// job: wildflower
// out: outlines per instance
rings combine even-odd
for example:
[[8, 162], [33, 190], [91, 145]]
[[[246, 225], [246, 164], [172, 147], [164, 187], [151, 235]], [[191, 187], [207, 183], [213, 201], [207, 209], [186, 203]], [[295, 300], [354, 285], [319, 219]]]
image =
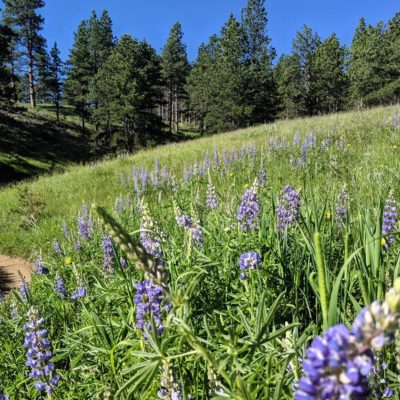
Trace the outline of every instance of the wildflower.
[[307, 158], [307, 154], [308, 146], [306, 141], [305, 140], [302, 147], [300, 163], [302, 167], [303, 166], [306, 164]]
[[393, 195], [393, 191], [390, 191], [384, 207], [383, 216], [382, 231], [382, 235], [386, 241], [385, 248], [387, 249], [393, 245], [394, 241], [394, 234], [392, 233], [396, 231], [396, 225], [398, 221], [398, 216], [396, 200], [395, 200]]
[[87, 207], [85, 203], [83, 203], [81, 212], [78, 215], [78, 230], [79, 234], [84, 240], [88, 240], [92, 236], [93, 230], [93, 222], [88, 212]]
[[69, 234], [68, 227], [66, 223], [64, 223], [63, 226], [63, 232], [65, 239], [69, 240], [67, 239], [69, 239]]
[[[240, 257], [238, 261], [238, 263], [240, 270], [244, 271], [248, 271], [252, 270], [261, 269], [261, 258], [258, 252], [248, 252], [247, 253], [243, 253]], [[247, 274], [243, 272], [239, 278], [243, 279], [247, 278]]]
[[254, 230], [257, 226], [259, 221], [260, 209], [260, 205], [259, 201], [257, 197], [258, 187], [257, 178], [254, 183], [253, 187], [247, 190], [242, 197], [242, 200], [237, 213], [237, 218], [240, 223], [243, 230]]
[[109, 235], [105, 234], [103, 237], [102, 245], [103, 249], [103, 253], [104, 261], [103, 266], [104, 264], [104, 269], [109, 271], [111, 272], [113, 271], [114, 261], [115, 256], [111, 238]]
[[285, 232], [288, 227], [296, 222], [299, 216], [300, 204], [300, 197], [299, 192], [294, 189], [292, 185], [286, 185], [284, 188], [283, 193], [277, 207], [277, 227], [279, 232], [281, 233]]
[[70, 265], [72, 261], [71, 257], [66, 257], [65, 259], [65, 263], [66, 265]]
[[63, 278], [58, 274], [57, 275], [55, 281], [55, 290], [61, 299], [63, 299], [66, 297], [67, 291], [65, 282]]
[[76, 252], [80, 252], [82, 248], [81, 243], [79, 241], [75, 241], [74, 247]]
[[229, 174], [230, 177], [233, 177], [234, 175], [233, 171], [232, 173], [231, 171]]
[[298, 147], [297, 146], [299, 145], [300, 139], [300, 133], [298, 132], [296, 132], [294, 138], [294, 142], [293, 140], [294, 146]]
[[45, 275], [50, 271], [44, 265], [44, 263], [40, 256], [38, 256], [35, 260], [34, 264], [35, 272], [39, 274], [40, 275]]
[[397, 145], [395, 144], [391, 147], [395, 150], [397, 149]]
[[141, 172], [140, 177], [141, 181], [141, 185], [143, 192], [146, 189], [148, 177], [148, 169], [143, 166], [141, 166]]
[[326, 213], [326, 219], [329, 220], [331, 219], [331, 212], [328, 210]]
[[55, 372], [55, 365], [49, 360], [53, 357], [51, 350], [51, 342], [47, 339], [48, 333], [46, 329], [41, 329], [44, 324], [44, 319], [39, 317], [39, 313], [38, 310], [32, 307], [28, 312], [28, 322], [24, 327], [25, 335], [24, 346], [27, 350], [26, 356], [27, 360], [26, 364], [31, 370], [28, 377], [36, 380], [35, 387], [38, 392], [46, 391], [48, 394], [52, 393], [54, 387], [58, 385], [60, 378]]
[[128, 267], [128, 263], [126, 259], [122, 257], [120, 259], [120, 265], [121, 269], [126, 269]]
[[144, 281], [136, 284], [136, 294], [134, 300], [136, 307], [136, 324], [137, 328], [143, 331], [146, 329], [150, 332], [152, 329], [152, 320], [154, 320], [158, 336], [164, 332], [165, 327], [162, 323], [162, 304], [164, 300], [162, 289], [160, 286], [155, 285], [150, 281]]
[[258, 177], [258, 181], [261, 186], [264, 186], [267, 182], [267, 177], [265, 169], [262, 166], [259, 171]]
[[140, 233], [140, 237], [141, 243], [146, 250], [148, 254], [158, 257], [162, 256], [161, 244], [158, 238], [160, 236], [157, 232], [157, 227], [156, 229], [155, 223], [150, 213], [147, 203], [142, 203], [142, 211]]
[[10, 399], [8, 395], [4, 394], [1, 390], [0, 393], [0, 400], [8, 400]]
[[84, 286], [80, 285], [73, 293], [70, 298], [71, 300], [75, 301], [79, 299], [79, 298], [83, 298], [86, 297], [86, 289]]
[[53, 245], [54, 250], [55, 254], [59, 255], [63, 255], [61, 254], [63, 253], [60, 245], [58, 241], [56, 240], [54, 240]]
[[158, 397], [162, 399], [173, 400], [181, 400], [183, 399], [180, 388], [178, 383], [175, 382], [174, 377], [173, 371], [170, 365], [167, 361], [164, 361], [162, 367], [162, 372], [161, 389], [157, 392]]
[[116, 210], [120, 215], [124, 210], [124, 199], [122, 195], [121, 195], [117, 198], [116, 203]]
[[200, 226], [197, 222], [194, 222], [189, 228], [188, 230], [191, 236], [191, 238], [192, 242], [196, 245], [202, 246], [204, 243], [202, 230]]
[[190, 233], [190, 237], [192, 241], [195, 245], [200, 245], [201, 247], [204, 243], [202, 230], [198, 221], [193, 219], [189, 216], [187, 214], [183, 214], [182, 212], [176, 204], [174, 204], [174, 208], [175, 216], [178, 226], [183, 228]]
[[27, 298], [30, 292], [30, 288], [28, 283], [23, 279], [18, 289], [21, 297], [24, 302], [28, 301], [27, 300]]
[[[384, 302], [375, 301], [369, 307], [365, 307], [356, 318], [351, 329], [339, 324], [334, 326], [326, 331], [323, 336], [315, 338], [307, 352], [303, 363], [304, 377], [300, 379], [295, 396], [296, 400], [317, 400], [321, 399], [332, 400], [344, 398], [349, 399], [356, 399], [367, 398], [371, 392], [382, 392], [384, 397], [390, 395], [391, 390], [387, 388], [371, 387], [370, 376], [377, 373], [375, 366], [376, 360], [375, 351], [392, 342], [394, 331], [399, 327], [400, 307], [400, 280], [398, 279], [387, 294]], [[374, 385], [381, 385], [386, 382], [380, 380]]]
[[211, 180], [211, 178], [209, 174], [208, 181], [207, 190], [206, 203], [207, 207], [213, 210], [215, 210], [218, 206], [218, 199], [216, 193], [215, 188]]
[[335, 211], [336, 211], [335, 220], [336, 223], [344, 223], [347, 221], [348, 215], [348, 210], [349, 196], [345, 185], [340, 193], [339, 192], [338, 198], [338, 202]]

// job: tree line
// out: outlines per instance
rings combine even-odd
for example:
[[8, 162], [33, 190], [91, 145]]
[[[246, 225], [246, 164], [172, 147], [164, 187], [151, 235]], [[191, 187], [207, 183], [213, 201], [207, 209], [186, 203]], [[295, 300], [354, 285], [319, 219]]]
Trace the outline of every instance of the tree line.
[[249, 0], [238, 19], [231, 15], [218, 34], [212, 35], [207, 42], [200, 45], [196, 61], [189, 63], [180, 22], [175, 23], [160, 54], [146, 41], [140, 41], [126, 34], [117, 40], [113, 32], [113, 23], [106, 10], [98, 17], [94, 11], [89, 19], [81, 22], [75, 33], [73, 46], [66, 61], [62, 61], [56, 42], [48, 52], [46, 40], [42, 35], [44, 20], [40, 13], [45, 4], [43, 0], [3, 0], [4, 8], [0, 22], [0, 107], [7, 108], [22, 100], [35, 107], [37, 103], [53, 103], [59, 123], [61, 104], [69, 104], [80, 118], [82, 131], [86, 132], [88, 122], [109, 139], [118, 131], [124, 133], [128, 147], [133, 147], [142, 135], [163, 131], [178, 133], [182, 124], [195, 126], [203, 133], [233, 129], [283, 118], [315, 115], [348, 109], [398, 102], [400, 93], [400, 12], [389, 21], [371, 25], [361, 18], [349, 47], [342, 45], [334, 33], [323, 40], [309, 26], [304, 26], [293, 40], [291, 53], [278, 58], [268, 33], [268, 17], [263, 0]]

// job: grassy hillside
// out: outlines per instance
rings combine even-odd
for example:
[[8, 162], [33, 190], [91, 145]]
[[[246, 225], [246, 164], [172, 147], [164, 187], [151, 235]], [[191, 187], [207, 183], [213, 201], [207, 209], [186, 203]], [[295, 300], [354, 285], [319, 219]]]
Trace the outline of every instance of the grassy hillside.
[[[35, 271], [31, 282], [0, 301], [0, 364], [0, 391], [14, 399], [41, 399], [40, 389], [54, 390], [54, 398], [69, 400], [93, 398], [122, 400], [168, 398], [187, 400], [222, 400], [293, 399], [293, 390], [302, 389], [297, 399], [323, 398], [338, 398], [338, 393], [357, 393], [356, 398], [384, 398], [392, 389], [394, 398], [400, 398], [395, 346], [388, 341], [400, 321], [400, 282], [394, 283], [400, 272], [400, 249], [398, 211], [400, 188], [400, 123], [394, 107], [265, 125], [174, 145], [163, 146], [128, 157], [118, 158], [82, 167], [73, 166], [64, 172], [0, 190], [0, 250], [35, 257]], [[104, 209], [85, 207], [82, 203], [104, 205]], [[379, 302], [366, 309], [375, 300], [386, 301], [382, 307]], [[324, 339], [312, 341], [326, 332]]]
[[[132, 175], [132, 166], [144, 166], [152, 170], [157, 159], [161, 167], [165, 164], [178, 181], [182, 180], [183, 170], [196, 160], [201, 164], [207, 151], [212, 159], [215, 145], [221, 151], [235, 149], [254, 144], [262, 153], [270, 184], [276, 190], [285, 182], [311, 185], [325, 190], [332, 186], [336, 189], [346, 181], [353, 192], [374, 203], [380, 194], [385, 193], [389, 187], [397, 187], [400, 175], [398, 166], [400, 162], [400, 133], [394, 128], [392, 119], [396, 111], [394, 107], [374, 109], [370, 111], [356, 112], [288, 121], [283, 121], [188, 142], [163, 146], [147, 151], [142, 151], [130, 157], [113, 159], [85, 166], [70, 166], [65, 173], [43, 177], [35, 181], [6, 188], [0, 192], [0, 252], [30, 256], [40, 248], [49, 249], [53, 239], [59, 236], [62, 223], [74, 220], [82, 202], [101, 204], [111, 208], [119, 195], [130, 193], [134, 201], [135, 196], [132, 185], [121, 184], [121, 180]], [[329, 137], [333, 143], [343, 144], [343, 151], [328, 161], [328, 165], [317, 165], [314, 170], [293, 168], [290, 163], [290, 157], [298, 157], [300, 149], [293, 149], [294, 132], [299, 132], [303, 137], [311, 131], [319, 137]], [[251, 172], [247, 175], [229, 180], [222, 179], [221, 196], [235, 183], [235, 192], [240, 193], [242, 184], [251, 178]], [[287, 140], [289, 148], [282, 152], [269, 151], [269, 141], [277, 138]], [[27, 219], [32, 222], [27, 225], [22, 222]]]

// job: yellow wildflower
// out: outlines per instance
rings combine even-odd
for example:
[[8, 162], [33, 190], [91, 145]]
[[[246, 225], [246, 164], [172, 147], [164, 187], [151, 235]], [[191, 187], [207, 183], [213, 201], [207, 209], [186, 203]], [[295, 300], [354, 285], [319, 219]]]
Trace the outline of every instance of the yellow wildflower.
[[397, 149], [397, 145], [395, 144], [391, 147], [395, 150]]
[[326, 219], [330, 220], [331, 218], [331, 212], [328, 210], [326, 213]]
[[70, 265], [72, 261], [71, 257], [66, 257], [65, 259], [65, 263], [66, 265]]
[[381, 245], [382, 247], [385, 246], [386, 242], [385, 238], [382, 238], [381, 241]]
[[231, 171], [229, 174], [230, 177], [233, 177], [234, 175], [233, 171], [232, 173]]

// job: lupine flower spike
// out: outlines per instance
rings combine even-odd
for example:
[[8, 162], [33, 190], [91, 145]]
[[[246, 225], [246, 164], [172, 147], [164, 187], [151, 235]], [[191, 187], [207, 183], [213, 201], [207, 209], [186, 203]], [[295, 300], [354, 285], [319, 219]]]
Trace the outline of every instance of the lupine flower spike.
[[300, 204], [300, 196], [299, 192], [294, 189], [292, 185], [286, 185], [284, 188], [283, 193], [279, 201], [277, 209], [277, 226], [278, 230], [281, 234], [285, 232], [289, 226], [293, 225], [297, 220], [299, 216]]
[[[356, 318], [351, 329], [339, 324], [330, 328], [320, 337], [315, 338], [311, 346], [306, 353], [306, 357], [303, 362], [304, 377], [300, 379], [298, 389], [295, 393], [296, 400], [325, 400], [348, 399], [365, 399], [372, 393], [381, 393], [385, 396], [390, 395], [391, 389], [371, 386], [371, 377], [374, 372], [377, 358], [374, 353], [393, 341], [395, 331], [399, 329], [400, 313], [400, 278], [395, 281], [394, 288], [390, 289], [382, 303], [377, 301], [373, 302], [369, 307], [365, 307]], [[381, 384], [380, 379], [377, 384]]]
[[258, 187], [258, 181], [259, 180], [255, 179], [253, 186], [244, 193], [242, 200], [237, 213], [237, 218], [240, 223], [243, 230], [254, 230], [258, 225], [259, 221], [260, 209], [260, 205], [259, 201], [257, 197]]
[[38, 310], [32, 307], [27, 314], [29, 319], [28, 323], [24, 326], [25, 336], [24, 346], [27, 350], [26, 356], [27, 360], [26, 364], [30, 369], [29, 378], [36, 380], [35, 385], [36, 390], [40, 392], [45, 391], [50, 394], [58, 384], [60, 379], [58, 375], [55, 372], [55, 365], [49, 360], [53, 357], [51, 350], [51, 342], [47, 339], [48, 335], [47, 330], [42, 328], [44, 324], [44, 319], [40, 318]]
[[394, 200], [393, 191], [390, 191], [384, 207], [383, 215], [382, 230], [382, 245], [387, 249], [391, 247], [394, 242], [394, 232], [396, 231], [396, 227], [398, 220], [397, 204], [395, 198]]
[[218, 206], [218, 199], [217, 197], [215, 188], [212, 182], [210, 174], [208, 176], [207, 194], [206, 199], [206, 203], [207, 207], [213, 210], [215, 210]]

